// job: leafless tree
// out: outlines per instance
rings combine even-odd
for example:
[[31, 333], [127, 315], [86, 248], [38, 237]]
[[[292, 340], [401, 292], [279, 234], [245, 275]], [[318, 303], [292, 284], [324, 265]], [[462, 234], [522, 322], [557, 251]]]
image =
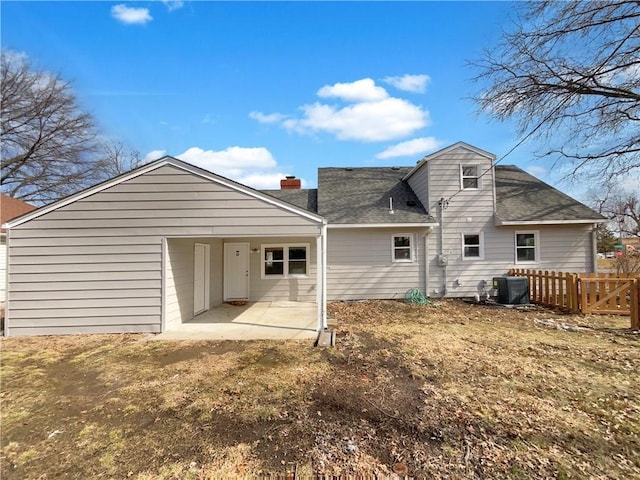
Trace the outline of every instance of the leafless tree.
[[33, 68], [24, 57], [16, 53], [3, 51], [0, 58], [1, 106], [0, 130], [1, 153], [1, 188], [5, 194], [36, 204], [47, 203], [79, 190], [98, 181], [101, 176], [95, 158], [96, 146], [94, 125], [91, 115], [82, 112], [70, 85], [58, 76]]
[[520, 4], [512, 28], [504, 34], [497, 48], [485, 51], [481, 58], [471, 63], [481, 71], [476, 79], [481, 85], [488, 85], [475, 99], [482, 111], [487, 112], [501, 120], [512, 119], [517, 120], [522, 134], [535, 135], [543, 146], [538, 153], [570, 165], [570, 176], [589, 174], [601, 180], [611, 180], [640, 169], [640, 1], [574, 1], [568, 2], [544, 1]]
[[135, 169], [145, 162], [139, 151], [125, 145], [122, 141], [116, 140], [107, 140], [100, 145], [99, 150], [99, 167], [100, 171], [105, 178], [112, 178]]
[[605, 199], [601, 204], [600, 210], [603, 215], [610, 219], [615, 229], [621, 236], [628, 237], [636, 237], [640, 238], [640, 197], [632, 193], [627, 195], [614, 195]]

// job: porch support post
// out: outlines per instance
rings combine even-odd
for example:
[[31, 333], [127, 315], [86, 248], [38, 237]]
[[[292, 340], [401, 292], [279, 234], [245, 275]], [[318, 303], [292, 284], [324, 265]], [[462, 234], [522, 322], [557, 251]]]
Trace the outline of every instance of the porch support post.
[[316, 295], [317, 313], [318, 331], [323, 330], [323, 306], [322, 301], [323, 297], [322, 284], [322, 278], [324, 274], [322, 262], [322, 235], [316, 237]]
[[321, 233], [322, 247], [322, 325], [323, 329], [328, 328], [327, 321], [327, 226], [326, 221], [323, 221]]

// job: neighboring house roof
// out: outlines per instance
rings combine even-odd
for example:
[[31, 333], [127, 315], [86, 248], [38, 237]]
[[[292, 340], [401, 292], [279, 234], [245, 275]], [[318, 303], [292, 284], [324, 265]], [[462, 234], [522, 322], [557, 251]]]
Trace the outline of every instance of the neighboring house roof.
[[84, 198], [163, 166], [169, 165], [211, 181], [214, 181], [255, 198], [262, 200], [318, 222], [324, 222], [322, 218], [315, 213], [271, 196], [247, 186], [170, 156], [166, 156], [131, 171], [104, 182], [71, 195], [43, 207], [12, 222], [8, 222], [9, 227], [16, 226]]
[[[36, 207], [18, 199], [0, 193], [0, 225], [3, 225], [4, 223], [20, 216], [36, 209]], [[6, 229], [2, 228], [0, 232], [4, 233]]]
[[286, 202], [314, 213], [317, 213], [317, 189], [281, 189], [279, 190], [260, 190], [264, 193]]
[[[401, 179], [412, 169], [409, 167], [373, 167], [369, 168], [319, 168], [318, 173], [318, 213], [326, 218], [329, 226], [337, 224], [381, 225], [390, 224], [436, 224], [435, 220], [427, 212], [407, 183]], [[393, 198], [393, 213], [390, 212], [390, 198]]]
[[512, 165], [496, 165], [495, 169], [496, 211], [499, 225], [531, 223], [592, 223], [606, 220], [603, 216], [583, 204], [517, 167]]

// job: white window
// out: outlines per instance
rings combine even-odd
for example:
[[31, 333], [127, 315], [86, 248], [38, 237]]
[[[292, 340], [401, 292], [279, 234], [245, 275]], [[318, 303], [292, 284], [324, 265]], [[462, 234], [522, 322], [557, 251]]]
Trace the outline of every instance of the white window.
[[535, 263], [539, 261], [539, 254], [538, 250], [539, 248], [538, 231], [520, 231], [515, 233], [515, 259], [516, 263]]
[[466, 234], [462, 233], [462, 250], [463, 254], [462, 256], [463, 260], [482, 260], [484, 257], [483, 233], [476, 233]]
[[392, 237], [392, 262], [412, 262], [413, 258], [412, 247], [413, 243], [411, 234], [394, 234]]
[[262, 278], [281, 278], [307, 276], [309, 264], [309, 244], [292, 244], [290, 245], [262, 245], [261, 252], [261, 268]]
[[480, 180], [479, 165], [460, 165], [461, 187], [463, 189], [481, 189]]

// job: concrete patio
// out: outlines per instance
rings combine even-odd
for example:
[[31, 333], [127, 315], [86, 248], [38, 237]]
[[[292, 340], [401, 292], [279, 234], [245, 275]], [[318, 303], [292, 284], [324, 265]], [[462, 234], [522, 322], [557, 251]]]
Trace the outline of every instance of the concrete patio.
[[228, 340], [289, 339], [304, 340], [317, 338], [317, 305], [313, 303], [293, 302], [282, 301], [280, 302], [250, 302], [242, 306], [235, 306], [224, 303], [209, 310], [182, 324], [178, 328], [153, 336], [153, 340]]

